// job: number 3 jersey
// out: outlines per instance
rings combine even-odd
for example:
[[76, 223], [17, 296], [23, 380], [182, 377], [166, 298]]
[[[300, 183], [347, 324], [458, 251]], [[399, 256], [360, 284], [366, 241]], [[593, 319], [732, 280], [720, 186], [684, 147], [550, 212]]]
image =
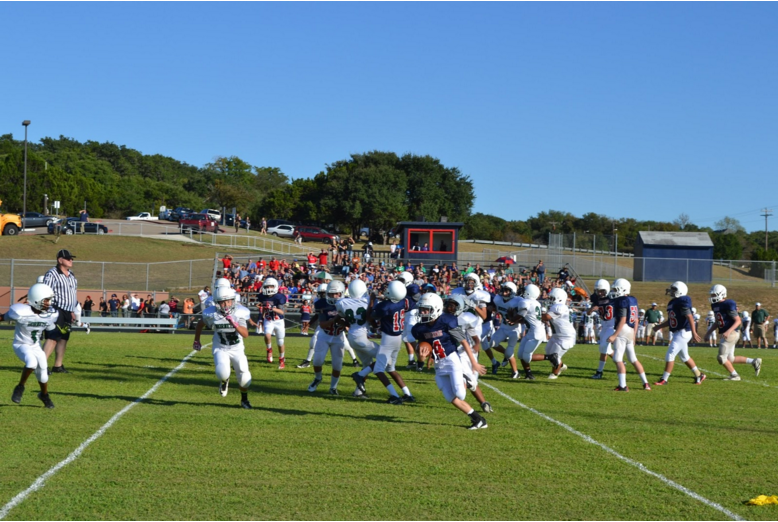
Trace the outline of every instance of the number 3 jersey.
[[[243, 338], [236, 330], [226, 319], [222, 311], [213, 306], [204, 309], [202, 317], [206, 326], [214, 331], [213, 342], [212, 348], [229, 349], [239, 347], [244, 349]], [[232, 315], [240, 326], [246, 326], [250, 316], [249, 309], [241, 305], [236, 305]]]
[[345, 298], [339, 299], [336, 303], [336, 309], [339, 315], [345, 318], [349, 323], [349, 332], [353, 335], [362, 330], [367, 331], [368, 327], [367, 322], [367, 311], [369, 303], [369, 296], [366, 295], [362, 298]]
[[737, 305], [733, 299], [726, 299], [726, 300], [711, 304], [711, 308], [715, 315], [718, 331], [720, 334], [731, 328], [738, 316], [738, 310]]
[[608, 296], [601, 297], [595, 293], [591, 297], [591, 302], [594, 307], [597, 307], [598, 314], [600, 318], [603, 331], [612, 330], [614, 327], [614, 320], [612, 300]]
[[5, 320], [17, 322], [16, 323], [13, 345], [37, 345], [43, 336], [44, 329], [50, 331], [57, 327], [55, 324], [58, 317], [58, 312], [45, 313], [41, 315], [35, 314], [32, 309], [28, 304], [17, 303], [10, 307], [9, 311], [5, 315]]

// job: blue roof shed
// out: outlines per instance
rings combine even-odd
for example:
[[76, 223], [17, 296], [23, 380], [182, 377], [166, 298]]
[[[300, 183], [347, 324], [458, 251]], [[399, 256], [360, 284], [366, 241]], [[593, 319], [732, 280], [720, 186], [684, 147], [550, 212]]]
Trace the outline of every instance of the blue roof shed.
[[634, 280], [639, 281], [660, 281], [711, 282], [712, 278], [713, 254], [713, 244], [707, 232], [654, 232], [640, 231], [634, 249]]

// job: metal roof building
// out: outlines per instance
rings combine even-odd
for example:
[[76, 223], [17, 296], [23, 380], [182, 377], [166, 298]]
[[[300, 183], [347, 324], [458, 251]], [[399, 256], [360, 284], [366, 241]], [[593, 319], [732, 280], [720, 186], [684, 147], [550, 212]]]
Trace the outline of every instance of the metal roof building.
[[640, 231], [634, 249], [634, 280], [639, 281], [660, 281], [711, 282], [712, 278], [713, 256], [713, 244], [707, 232], [654, 232]]

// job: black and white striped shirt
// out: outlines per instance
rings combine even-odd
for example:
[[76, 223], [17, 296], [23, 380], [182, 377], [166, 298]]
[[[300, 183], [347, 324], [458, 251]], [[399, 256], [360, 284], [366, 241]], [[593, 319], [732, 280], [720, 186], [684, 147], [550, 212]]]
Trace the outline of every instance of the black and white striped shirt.
[[69, 276], [65, 276], [60, 270], [59, 267], [55, 266], [45, 273], [43, 282], [52, 288], [54, 292], [54, 297], [52, 305], [56, 308], [71, 312], [75, 310], [78, 303], [77, 298], [77, 280], [74, 273], [70, 270]]

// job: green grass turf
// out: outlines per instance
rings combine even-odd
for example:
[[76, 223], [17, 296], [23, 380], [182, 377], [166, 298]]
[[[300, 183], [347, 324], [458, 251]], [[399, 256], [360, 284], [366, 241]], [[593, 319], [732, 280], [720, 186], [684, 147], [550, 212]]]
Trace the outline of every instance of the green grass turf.
[[[321, 519], [325, 520], [408, 519], [514, 520], [519, 519], [726, 519], [724, 515], [485, 388], [487, 398], [495, 408], [486, 430], [467, 431], [468, 419], [440, 396], [432, 374], [401, 370], [419, 403], [394, 406], [383, 403], [387, 395], [373, 377], [367, 382], [371, 400], [353, 399], [352, 368], [345, 368], [338, 398], [328, 395], [329, 373], [315, 395], [305, 391], [313, 372], [294, 368], [306, 354], [308, 338], [288, 338], [286, 371], [265, 362], [264, 342], [252, 333], [246, 348], [254, 381], [250, 394], [254, 411], [241, 410], [234, 377], [228, 398], [219, 397], [210, 350], [201, 351], [150, 397], [129, 411], [76, 459], [9, 513], [8, 519]], [[511, 381], [505, 371], [483, 381], [745, 518], [775, 520], [778, 506], [750, 507], [741, 503], [760, 494], [777, 494], [778, 414], [775, 403], [778, 380], [778, 350], [739, 350], [740, 354], [764, 357], [762, 375], [756, 379], [750, 366], [740, 367], [744, 382], [726, 382], [712, 373], [702, 386], [694, 386], [689, 371], [679, 362], [669, 385], [644, 393], [631, 366], [628, 376], [630, 394], [612, 392], [616, 382], [612, 361], [602, 382], [589, 379], [597, 359], [596, 346], [578, 345], [564, 359], [570, 368], [556, 382], [546, 379], [548, 363], [534, 363], [537, 381]], [[190, 353], [191, 335], [91, 333], [74, 335], [66, 359], [70, 375], [54, 374], [49, 382], [55, 410], [45, 410], [35, 396], [37, 385], [32, 377], [20, 406], [9, 401], [21, 366], [11, 350], [11, 330], [0, 330], [0, 435], [0, 501], [3, 505], [70, 453], [125, 406], [140, 397]], [[652, 383], [661, 376], [664, 348], [638, 348]], [[722, 373], [712, 348], [691, 348], [699, 367]]]

